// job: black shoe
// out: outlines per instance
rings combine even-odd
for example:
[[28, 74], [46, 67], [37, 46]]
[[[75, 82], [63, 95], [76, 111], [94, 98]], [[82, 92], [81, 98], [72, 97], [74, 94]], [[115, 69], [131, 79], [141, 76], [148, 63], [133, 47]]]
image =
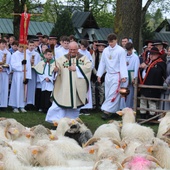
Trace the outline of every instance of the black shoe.
[[104, 114], [100, 117], [104, 120], [106, 120], [110, 119], [110, 115], [105, 113], [102, 113]]
[[90, 112], [89, 114], [88, 109], [81, 109], [79, 115], [86, 115], [86, 116], [90, 115]]

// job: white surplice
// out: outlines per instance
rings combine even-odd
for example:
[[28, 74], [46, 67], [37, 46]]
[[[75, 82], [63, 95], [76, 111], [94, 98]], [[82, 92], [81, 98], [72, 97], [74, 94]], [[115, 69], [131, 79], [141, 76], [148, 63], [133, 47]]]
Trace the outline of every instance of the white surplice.
[[[11, 65], [13, 72], [13, 74], [11, 86], [9, 100], [9, 106], [15, 107], [17, 108], [21, 108], [25, 107], [26, 103], [24, 100], [24, 86], [27, 87], [23, 84], [24, 76], [24, 65], [22, 65], [22, 61], [24, 58], [24, 53], [19, 52], [21, 51], [16, 51], [16, 52], [12, 54], [11, 59]], [[27, 58], [26, 71], [26, 79], [31, 79], [31, 66], [29, 58]]]
[[[106, 70], [105, 83], [105, 100], [101, 108], [102, 110], [110, 113], [114, 113], [119, 110], [120, 104], [120, 95], [118, 91], [120, 87], [120, 80], [123, 78], [128, 78], [128, 75], [126, 63], [126, 53], [124, 49], [118, 45], [116, 44], [113, 48], [110, 46], [106, 47], [103, 52], [102, 55], [99, 65], [98, 71], [97, 72], [97, 76], [102, 77]], [[111, 100], [114, 99], [114, 101]]]
[[6, 55], [6, 61], [5, 65], [6, 64], [10, 67], [6, 68], [3, 68], [2, 72], [0, 72], [0, 108], [2, 107], [6, 107], [8, 106], [8, 102], [9, 86], [9, 76], [11, 72], [11, 66], [10, 64], [11, 56], [10, 52], [6, 49], [2, 50], [0, 50], [0, 62], [2, 62], [4, 55], [5, 53]]
[[134, 53], [133, 52], [130, 56], [126, 56], [127, 67], [129, 75], [129, 83], [128, 88], [130, 91], [130, 92], [126, 99], [126, 107], [133, 108], [133, 103], [134, 91], [134, 87], [132, 83], [132, 80], [138, 77], [139, 63], [140, 65], [139, 57]]
[[[93, 89], [89, 88], [89, 90], [87, 93], [88, 98], [87, 96], [88, 102], [85, 106], [81, 107], [81, 109], [89, 109], [93, 108], [92, 97], [92, 90]], [[78, 52], [83, 55], [87, 57], [92, 63], [92, 70], [94, 67], [94, 63], [93, 58], [89, 51], [86, 49], [87, 50], [83, 50], [79, 49]], [[89, 85], [91, 88], [91, 81]]]
[[68, 54], [69, 50], [62, 47], [58, 47], [57, 49], [59, 49], [55, 51], [55, 59], [56, 59], [65, 55], [66, 54]]
[[[31, 70], [32, 73], [31, 78], [28, 83], [27, 94], [27, 104], [33, 104], [34, 106], [35, 102], [35, 94], [37, 79], [37, 74], [33, 68]], [[41, 60], [40, 54], [34, 50], [32, 51], [31, 52], [28, 48], [26, 51], [26, 56], [29, 60], [29, 61], [31, 60], [33, 55], [34, 55], [34, 62], [33, 66], [37, 65]]]

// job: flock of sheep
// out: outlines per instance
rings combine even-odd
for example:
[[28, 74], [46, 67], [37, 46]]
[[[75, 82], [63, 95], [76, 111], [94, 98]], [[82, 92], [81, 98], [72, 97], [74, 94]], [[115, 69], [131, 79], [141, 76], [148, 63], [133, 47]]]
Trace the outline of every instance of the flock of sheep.
[[126, 108], [116, 113], [122, 116], [122, 121], [110, 121], [109, 123], [99, 126], [93, 134], [80, 119], [74, 119], [64, 118], [59, 121], [53, 123], [57, 126], [56, 130], [50, 130], [41, 125], [38, 125], [31, 128], [27, 128], [20, 123], [13, 119], [0, 118], [0, 170], [106, 170], [163, 170], [170, 170], [170, 112], [167, 112], [165, 116], [162, 119], [161, 117], [157, 135], [150, 127], [142, 126], [135, 122], [135, 114], [133, 110], [129, 108]]

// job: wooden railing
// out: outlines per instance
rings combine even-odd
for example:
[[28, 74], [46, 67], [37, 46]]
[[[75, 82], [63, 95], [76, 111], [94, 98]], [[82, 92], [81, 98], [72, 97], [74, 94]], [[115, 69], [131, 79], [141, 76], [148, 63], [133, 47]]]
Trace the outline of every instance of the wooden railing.
[[[159, 98], [161, 99], [156, 98], [142, 97], [138, 96], [138, 89], [141, 88], [145, 88], [160, 89], [164, 89], [163, 86], [158, 86], [148, 85], [144, 85], [138, 84], [138, 80], [136, 77], [134, 85], [134, 108], [133, 108], [135, 112], [142, 110], [149, 111], [153, 111], [158, 113], [160, 113], [155, 116], [151, 118], [141, 121], [140, 124], [150, 121], [160, 116], [164, 113], [168, 111], [170, 111], [170, 110], [162, 110], [158, 109], [154, 110], [149, 108], [142, 108], [138, 107], [138, 100], [139, 102], [141, 98], [142, 99], [149, 101], [150, 100], [161, 102], [170, 102], [170, 100], [167, 99], [163, 99]], [[170, 87], [167, 87], [167, 89], [170, 89]]]

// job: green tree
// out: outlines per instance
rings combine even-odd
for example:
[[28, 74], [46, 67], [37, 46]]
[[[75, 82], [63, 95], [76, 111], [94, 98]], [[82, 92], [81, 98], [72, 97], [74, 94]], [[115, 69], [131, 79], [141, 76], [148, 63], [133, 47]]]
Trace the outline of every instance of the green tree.
[[[13, 23], [14, 34], [17, 39], [19, 38], [19, 31], [20, 19], [20, 15], [18, 15], [24, 12], [24, 5], [27, 5], [28, 11], [26, 12], [29, 12], [35, 9], [41, 5], [40, 0], [13, 0], [15, 1], [7, 0], [1, 0], [0, 3], [0, 9], [1, 9], [0, 13], [0, 17], [3, 18], [14, 18]], [[12, 13], [19, 14], [17, 15], [12, 15]]]
[[74, 30], [71, 18], [71, 14], [69, 10], [68, 9], [64, 9], [62, 12], [61, 10], [57, 17], [57, 20], [55, 24], [53, 29], [52, 30], [50, 34], [53, 35], [57, 35], [55, 36], [61, 37], [63, 35], [68, 35], [68, 36], [72, 34], [74, 34]]
[[94, 16], [100, 28], [101, 27], [112, 28], [113, 26], [114, 21], [114, 17], [113, 13], [109, 12], [104, 12], [102, 11], [98, 13], [94, 13]]

